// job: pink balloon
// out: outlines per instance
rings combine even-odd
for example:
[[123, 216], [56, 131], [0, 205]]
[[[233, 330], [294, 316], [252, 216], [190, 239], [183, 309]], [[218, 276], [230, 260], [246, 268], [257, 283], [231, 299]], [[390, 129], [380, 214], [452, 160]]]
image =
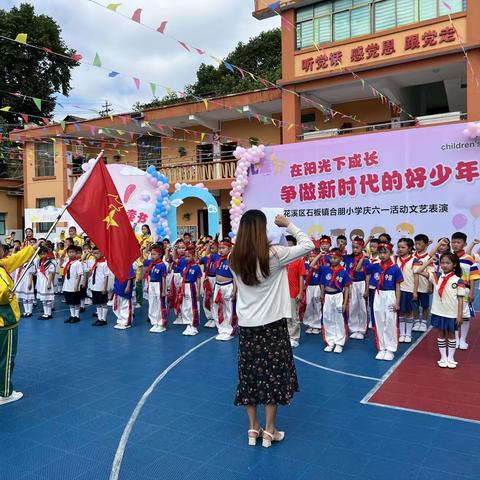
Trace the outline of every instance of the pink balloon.
[[460, 229], [466, 226], [468, 222], [468, 221], [467, 217], [463, 214], [456, 214], [452, 219], [452, 224], [456, 229]]

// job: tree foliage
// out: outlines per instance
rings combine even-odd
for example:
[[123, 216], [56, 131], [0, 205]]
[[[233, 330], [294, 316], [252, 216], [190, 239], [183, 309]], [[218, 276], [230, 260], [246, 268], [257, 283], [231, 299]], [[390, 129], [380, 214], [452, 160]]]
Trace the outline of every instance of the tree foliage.
[[[196, 74], [197, 80], [194, 84], [186, 86], [185, 91], [186, 95], [184, 99], [177, 96], [167, 96], [161, 99], [155, 98], [150, 102], [134, 104], [134, 109], [138, 110], [169, 105], [183, 101], [190, 101], [196, 97], [211, 97], [243, 92], [263, 88], [263, 85], [246, 74], [242, 76], [236, 68], [232, 73], [223, 62], [217, 67], [202, 63]], [[246, 43], [239, 42], [236, 48], [225, 58], [225, 62], [251, 72], [256, 76], [270, 81], [274, 83], [281, 78], [281, 34], [280, 29], [275, 29], [263, 32]]]
[[[0, 38], [0, 106], [11, 106], [11, 111], [32, 114], [31, 121], [39, 124], [42, 120], [32, 115], [51, 117], [55, 108], [55, 93], [59, 92], [66, 96], [70, 91], [71, 69], [79, 64], [69, 59], [50, 54], [42, 49], [35, 49]], [[74, 54], [75, 50], [69, 49], [61, 37], [61, 30], [58, 24], [50, 17], [42, 14], [37, 15], [32, 5], [23, 3], [17, 7], [13, 7], [8, 11], [0, 9], [0, 29], [1, 35], [14, 39], [18, 33], [28, 33], [27, 42], [31, 44], [40, 46], [69, 57]], [[18, 93], [43, 99], [41, 113], [30, 98], [12, 96], [5, 92]], [[19, 116], [12, 114], [7, 114], [1, 113], [10, 125]]]

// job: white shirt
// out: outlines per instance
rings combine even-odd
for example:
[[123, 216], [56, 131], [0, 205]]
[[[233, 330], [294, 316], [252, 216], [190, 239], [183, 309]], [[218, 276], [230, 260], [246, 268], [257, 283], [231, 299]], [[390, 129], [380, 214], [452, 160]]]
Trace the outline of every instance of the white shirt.
[[[66, 267], [64, 271], [64, 275], [63, 292], [75, 292], [75, 287], [77, 283], [78, 278], [84, 274], [83, 264], [78, 260], [74, 260], [69, 266], [70, 275], [68, 276], [71, 278], [67, 278], [67, 273]], [[65, 262], [65, 267], [67, 266], [68, 260], [66, 264]]]
[[442, 284], [442, 280], [447, 276], [442, 273], [437, 282], [436, 274], [432, 272], [429, 272], [429, 280], [434, 286], [432, 305], [431, 309], [431, 313], [440, 316], [448, 318], [457, 318], [458, 310], [458, 297], [465, 297], [466, 293], [463, 281], [458, 276], [454, 275], [448, 279], [448, 281], [443, 291], [442, 297], [439, 296], [438, 291]]
[[[400, 290], [407, 292], [413, 292], [414, 288], [414, 280], [413, 265], [414, 257], [412, 254], [412, 257], [404, 266], [401, 270], [403, 275], [404, 281], [400, 285]], [[400, 269], [402, 262], [406, 259], [402, 259], [398, 256], [396, 263]]]
[[[88, 269], [90, 273], [89, 276], [89, 289], [96, 291], [103, 291], [105, 280], [105, 278], [110, 276], [110, 271], [105, 261], [97, 263], [95, 268], [95, 272], [92, 270], [95, 260], [88, 260]], [[95, 284], [94, 281], [94, 275], [95, 277]]]
[[[255, 327], [265, 325], [279, 320], [283, 318], [290, 318], [292, 314], [288, 279], [286, 266], [293, 261], [305, 256], [314, 249], [314, 244], [307, 235], [291, 223], [286, 230], [297, 239], [297, 246], [288, 247], [276, 245], [270, 248], [270, 275], [262, 280], [260, 284], [253, 286], [245, 285], [239, 276], [232, 270], [238, 288], [236, 308], [240, 327]], [[260, 269], [258, 273], [260, 279]]]
[[[425, 253], [426, 254], [419, 255], [415, 254], [414, 259], [413, 270], [416, 271], [428, 262], [431, 258], [429, 254]], [[421, 275], [418, 275], [418, 293], [430, 293], [430, 284], [429, 280]], [[427, 273], [434, 270], [430, 265], [426, 270]]]

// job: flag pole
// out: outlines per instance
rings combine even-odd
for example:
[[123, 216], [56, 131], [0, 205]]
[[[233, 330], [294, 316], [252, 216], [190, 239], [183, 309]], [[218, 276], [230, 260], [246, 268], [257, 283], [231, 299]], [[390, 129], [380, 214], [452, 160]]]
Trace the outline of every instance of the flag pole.
[[[14, 286], [11, 291], [14, 293], [23, 278], [34, 261], [42, 245], [39, 245], [36, 249], [34, 253], [27, 264], [27, 266], [23, 270], [20, 276], [15, 282]], [[59, 222], [61, 218], [67, 209], [73, 197], [70, 197], [62, 208], [60, 212], [57, 216], [54, 222], [53, 222], [44, 239], [46, 241], [52, 233]], [[102, 156], [105, 150], [101, 150], [99, 154], [95, 160], [95, 164]]]

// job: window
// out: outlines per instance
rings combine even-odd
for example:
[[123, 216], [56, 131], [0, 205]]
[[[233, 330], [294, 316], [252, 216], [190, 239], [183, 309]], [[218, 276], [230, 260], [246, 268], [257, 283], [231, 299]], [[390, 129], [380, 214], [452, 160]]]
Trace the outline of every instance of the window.
[[153, 165], [157, 167], [161, 167], [161, 137], [157, 136], [153, 136], [147, 135], [138, 138], [137, 142], [138, 160], [138, 168], [142, 170], [146, 170], [149, 165]]
[[388, 29], [453, 13], [465, 11], [467, 0], [448, 0], [449, 10], [443, 0], [325, 0], [309, 6], [297, 9], [296, 14], [297, 49], [309, 47], [315, 44], [323, 44], [335, 41], [339, 41]]
[[310, 132], [315, 130], [316, 124], [316, 118], [315, 113], [307, 113], [301, 115], [301, 120], [302, 128], [303, 132]]
[[[36, 202], [37, 206], [37, 208], [43, 208], [51, 206], [55, 207], [55, 198], [37, 198]], [[47, 222], [42, 222], [37, 224], [37, 229], [36, 229], [38, 233], [47, 233], [50, 228], [52, 224], [53, 223]]]
[[202, 144], [197, 146], [196, 152], [197, 156], [197, 162], [209, 162], [213, 161], [213, 144]]
[[35, 143], [35, 173], [36, 177], [48, 177], [54, 176], [54, 146], [53, 142], [48, 142], [44, 143]]
[[0, 235], [5, 235], [6, 233], [6, 214], [4, 213], [0, 213]]
[[235, 142], [226, 142], [228, 143], [223, 143], [220, 145], [221, 153], [221, 160], [231, 160], [235, 159], [234, 155], [233, 154], [235, 150], [237, 147], [237, 143]]

